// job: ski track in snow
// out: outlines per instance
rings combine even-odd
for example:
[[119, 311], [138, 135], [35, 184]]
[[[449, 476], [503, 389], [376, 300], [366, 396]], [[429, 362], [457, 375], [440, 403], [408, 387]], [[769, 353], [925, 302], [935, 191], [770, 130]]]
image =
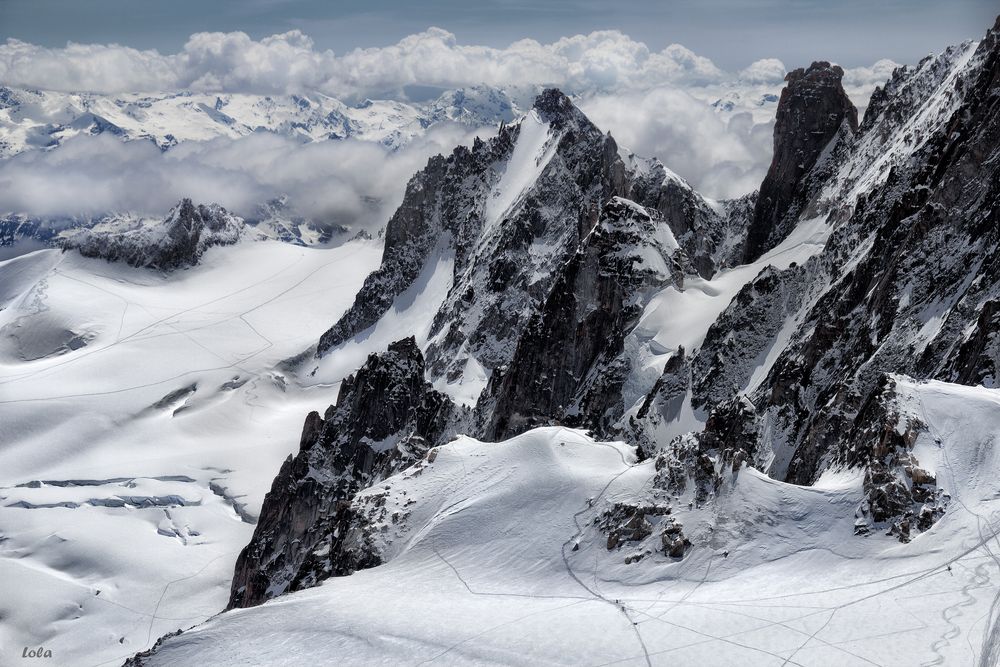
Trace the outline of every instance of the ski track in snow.
[[[198, 267], [166, 275], [47, 249], [0, 264], [0, 274], [15, 261], [29, 281], [19, 288], [27, 298], [7, 302], [0, 314], [0, 329], [15, 320], [23, 333], [45, 324], [33, 316], [35, 293], [44, 313], [71, 330], [82, 325], [96, 334], [83, 348], [26, 362], [10, 357], [7, 340], [0, 338], [0, 580], [23, 582], [0, 598], [0, 645], [50, 646], [66, 665], [119, 663], [166, 632], [200, 622], [223, 608], [235, 557], [247, 541], [263, 495], [283, 457], [295, 447], [303, 415], [334, 401], [330, 388], [299, 389], [294, 381], [279, 388], [272, 370], [277, 362], [306, 348], [345, 309], [360, 283], [378, 260], [380, 244], [364, 240], [329, 249], [306, 249], [272, 241], [209, 249]], [[196, 387], [169, 405], [152, 406], [180, 384]], [[71, 626], [63, 626], [67, 600], [74, 600]], [[37, 479], [34, 487], [16, 486]], [[96, 482], [85, 487], [71, 480]]]

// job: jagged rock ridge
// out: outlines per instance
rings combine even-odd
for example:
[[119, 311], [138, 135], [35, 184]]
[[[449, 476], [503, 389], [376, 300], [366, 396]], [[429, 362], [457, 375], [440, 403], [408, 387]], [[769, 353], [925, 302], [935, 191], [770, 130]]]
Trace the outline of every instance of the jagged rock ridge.
[[452, 285], [434, 316], [425, 348], [430, 379], [448, 384], [458, 380], [470, 364], [485, 369], [486, 378], [512, 361], [526, 324], [547, 300], [574, 256], [585, 246], [588, 233], [601, 221], [609, 201], [629, 199], [655, 217], [658, 225], [671, 234], [684, 258], [677, 258], [681, 272], [708, 276], [740, 255], [739, 239], [747, 222], [747, 199], [721, 205], [710, 203], [656, 161], [624, 153], [610, 136], [602, 133], [562, 93], [551, 89], [539, 95], [531, 112], [517, 124], [502, 127], [495, 138], [456, 149], [450, 156], [434, 158], [409, 182], [404, 200], [386, 227], [384, 256], [380, 268], [368, 277], [352, 308], [320, 338], [316, 353], [321, 357], [374, 326], [393, 303], [442, 257], [454, 257]]
[[264, 502], [254, 535], [237, 560], [229, 608], [253, 606], [283, 593], [311, 586], [326, 578], [379, 564], [379, 558], [362, 529], [353, 529], [350, 501], [356, 492], [419, 460], [433, 446], [444, 439], [457, 409], [448, 398], [433, 390], [424, 378], [424, 359], [412, 337], [392, 344], [382, 355], [371, 355], [359, 372], [343, 381], [336, 404], [329, 407], [322, 417], [315, 411], [306, 417], [297, 454], [286, 459]]
[[[857, 533], [884, 528], [903, 541], [928, 528], [948, 507], [946, 494], [909, 451], [920, 419], [896, 398], [891, 373], [995, 385], [1000, 349], [996, 336], [1000, 267], [996, 201], [1000, 201], [1000, 21], [971, 54], [960, 49], [896, 74], [861, 127], [842, 89], [840, 69], [825, 63], [792, 73], [776, 129], [776, 160], [761, 196], [726, 204], [730, 218], [664, 172], [625, 155], [574, 109], [567, 98], [548, 90], [521, 124], [504, 128], [491, 140], [434, 160], [410, 182], [405, 201], [390, 223], [382, 267], [367, 282], [354, 306], [320, 341], [321, 355], [368, 329], [444, 248], [456, 256], [453, 286], [437, 313], [428, 342], [427, 365], [409, 375], [417, 399], [449, 405], [425, 383], [461, 370], [470, 354], [493, 371], [469, 428], [499, 439], [539, 424], [562, 422], [619, 434], [655, 458], [656, 489], [706, 504], [725, 491], [748, 463], [782, 480], [812, 484], [823, 472], [839, 466], [865, 471], [865, 501], [857, 513]], [[801, 221], [820, 219], [831, 232], [810, 260], [781, 270], [766, 266], [750, 278], [709, 329], [699, 349], [675, 351], [633, 414], [621, 398], [632, 354], [624, 340], [649, 292], [712, 275], [738, 256], [753, 257], [773, 247]], [[376, 562], [378, 555], [364, 550], [364, 521], [342, 520], [335, 534], [330, 509], [305, 529], [320, 568], [299, 547], [303, 542], [288, 542], [287, 518], [276, 515], [242, 559], [232, 605], [262, 600], [263, 583], [248, 584], [255, 572], [273, 572], [274, 546], [295, 543], [295, 575], [283, 563], [277, 591]], [[650, 538], [649, 516], [666, 516], [661, 506], [625, 505], [605, 517], [609, 546]], [[308, 447], [283, 468], [279, 480], [288, 490], [319, 472], [346, 468]], [[658, 426], [676, 419], [686, 400], [707, 416], [702, 430], [665, 442]], [[350, 410], [308, 420], [303, 441], [368, 420]], [[663, 550], [680, 558], [689, 546], [680, 526], [664, 521]], [[460, 421], [452, 408], [420, 437], [430, 444]], [[532, 171], [533, 179], [513, 194], [503, 187], [512, 164]], [[350, 495], [322, 491], [327, 506]]]
[[170, 270], [195, 264], [208, 247], [237, 243], [243, 232], [243, 221], [217, 205], [194, 205], [190, 199], [184, 199], [170, 211], [163, 222], [131, 217], [107, 219], [88, 229], [78, 230], [64, 239], [63, 247], [76, 249], [85, 256], [125, 262], [133, 266]]

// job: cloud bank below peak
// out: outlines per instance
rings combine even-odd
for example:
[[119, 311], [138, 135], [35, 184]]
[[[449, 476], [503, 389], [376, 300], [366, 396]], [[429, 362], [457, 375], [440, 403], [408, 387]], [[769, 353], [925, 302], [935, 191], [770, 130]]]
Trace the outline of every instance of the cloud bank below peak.
[[[546, 45], [530, 38], [517, 41], [504, 48], [460, 44], [453, 33], [433, 27], [384, 47], [354, 49], [339, 55], [329, 50], [319, 50], [305, 33], [295, 30], [255, 40], [243, 32], [205, 32], [192, 34], [179, 53], [167, 54], [115, 44], [69, 44], [61, 48], [49, 48], [10, 38], [0, 46], [0, 83], [11, 86], [70, 92], [121, 93], [187, 90], [205, 92], [274, 94], [316, 91], [347, 100], [389, 95], [411, 85], [452, 88], [481, 83], [494, 86], [519, 85], [554, 85], [576, 93], [713, 85], [737, 79], [753, 83], [780, 83], [785, 65], [777, 59], [758, 60], [736, 75], [726, 73], [709, 60], [676, 43], [656, 52], [618, 30], [607, 30], [565, 37]], [[882, 74], [871, 68], [857, 68], [871, 75]]]

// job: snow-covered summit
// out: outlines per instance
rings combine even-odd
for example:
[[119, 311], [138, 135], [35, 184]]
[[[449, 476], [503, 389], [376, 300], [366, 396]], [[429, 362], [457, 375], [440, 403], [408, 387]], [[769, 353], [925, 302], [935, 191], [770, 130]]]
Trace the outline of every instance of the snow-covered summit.
[[0, 87], [0, 159], [26, 151], [52, 148], [79, 134], [112, 134], [126, 141], [149, 140], [164, 150], [187, 141], [203, 141], [219, 137], [235, 138], [264, 130], [305, 142], [352, 138], [376, 142], [394, 150], [400, 148], [438, 122], [455, 122], [472, 127], [492, 126], [520, 115], [518, 104], [502, 89], [479, 86], [445, 92], [431, 102], [413, 103], [391, 100], [367, 100], [352, 105], [319, 93], [280, 95], [219, 94], [197, 93], [110, 95], [86, 93], [67, 93]]

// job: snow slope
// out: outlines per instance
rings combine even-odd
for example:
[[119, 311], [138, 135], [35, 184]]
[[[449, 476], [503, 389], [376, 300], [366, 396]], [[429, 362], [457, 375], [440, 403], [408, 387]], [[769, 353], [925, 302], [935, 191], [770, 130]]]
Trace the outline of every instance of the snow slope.
[[347, 306], [381, 253], [378, 241], [354, 241], [332, 249], [313, 249], [268, 241], [209, 249], [198, 266], [168, 275], [46, 249], [0, 263], [0, 580], [0, 642], [6, 662], [9, 647], [45, 645], [65, 665], [117, 664], [166, 632], [201, 621], [225, 606], [236, 555], [249, 539], [264, 493], [284, 457], [295, 448], [304, 414], [332, 403], [335, 387], [315, 384], [305, 389], [276, 367], [280, 361], [305, 349]]
[[[915, 447], [922, 462], [943, 472], [948, 490], [961, 506], [907, 545], [881, 535], [853, 536], [853, 511], [862, 498], [860, 475], [848, 471], [830, 472], [814, 488], [783, 484], [746, 467], [712, 505], [687, 509], [687, 497], [663, 498], [655, 487], [652, 461], [636, 464], [627, 445], [595, 442], [579, 432], [556, 427], [537, 429], [497, 445], [461, 438], [437, 449], [435, 456], [363, 493], [354, 506], [384, 506], [381, 534], [388, 563], [254, 608], [231, 611], [166, 642], [145, 664], [317, 664], [335, 658], [338, 664], [649, 664], [872, 665], [957, 664], [988, 664], [996, 653], [997, 537], [985, 522], [996, 514], [1000, 391], [897, 378], [907, 405], [930, 425]], [[628, 549], [608, 550], [594, 520], [615, 502], [672, 502], [685, 531], [697, 546], [680, 562], [655, 552], [627, 565]]]
[[[813, 219], [802, 221], [783, 242], [754, 262], [723, 270], [710, 279], [686, 275], [683, 288], [669, 286], [653, 296], [645, 306], [641, 318], [626, 342], [634, 357], [631, 384], [637, 387], [640, 397], [626, 414], [626, 418], [635, 414], [671, 356], [681, 348], [689, 355], [701, 346], [710, 327], [744, 286], [753, 280], [768, 266], [783, 270], [794, 264], [801, 264], [822, 250], [831, 230], [825, 215]], [[702, 428], [709, 414], [692, 408], [690, 389], [673, 420], [658, 425], [657, 437], [660, 442], [667, 443], [678, 435]], [[755, 371], [753, 382], [765, 376], [784, 345], [779, 343]]]
[[550, 137], [550, 124], [542, 120], [536, 111], [532, 110], [519, 123], [520, 130], [516, 143], [498, 184], [487, 201], [484, 212], [485, 220], [483, 235], [491, 233], [521, 196], [528, 189], [537, 181], [554, 153], [558, 138]]

